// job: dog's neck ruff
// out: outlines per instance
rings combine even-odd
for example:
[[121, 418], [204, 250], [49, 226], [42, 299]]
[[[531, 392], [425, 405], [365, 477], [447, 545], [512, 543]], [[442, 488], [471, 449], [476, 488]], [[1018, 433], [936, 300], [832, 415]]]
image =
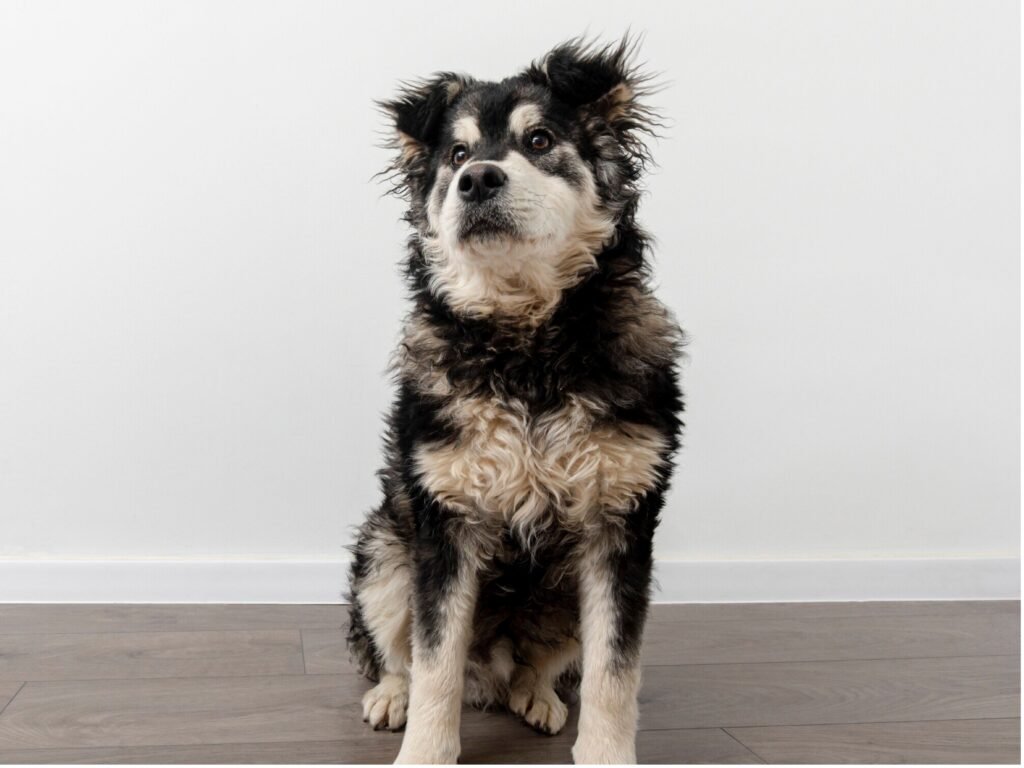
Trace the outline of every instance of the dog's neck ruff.
[[479, 319], [487, 318], [500, 325], [537, 328], [550, 318], [565, 294], [598, 269], [598, 256], [615, 239], [615, 226], [609, 219], [594, 217], [589, 226], [554, 253], [546, 242], [503, 240], [450, 244], [436, 237], [422, 238], [421, 248], [428, 275], [428, 289], [458, 315]]

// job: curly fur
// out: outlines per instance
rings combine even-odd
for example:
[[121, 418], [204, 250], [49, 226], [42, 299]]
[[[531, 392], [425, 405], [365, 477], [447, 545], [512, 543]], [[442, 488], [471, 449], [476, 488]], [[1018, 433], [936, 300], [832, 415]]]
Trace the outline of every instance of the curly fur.
[[[414, 681], [402, 759], [452, 759], [457, 753], [457, 709], [431, 720], [432, 736], [416, 723], [428, 720], [423, 690], [448, 703], [454, 689], [474, 704], [509, 706], [543, 731], [560, 729], [565, 710], [555, 692], [583, 678], [583, 705], [576, 759], [629, 759], [640, 641], [650, 590], [653, 535], [679, 443], [682, 403], [676, 368], [684, 338], [670, 312], [651, 294], [647, 238], [636, 221], [642, 174], [649, 159], [643, 137], [657, 125], [656, 115], [643, 102], [651, 83], [632, 62], [635, 46], [627, 41], [602, 48], [577, 40], [564, 44], [514, 77], [492, 84], [448, 72], [405, 86], [396, 98], [380, 105], [394, 126], [394, 160], [387, 172], [395, 192], [409, 202], [405, 219], [413, 229], [405, 266], [412, 306], [392, 365], [397, 393], [388, 421], [381, 505], [367, 516], [353, 549], [349, 650], [365, 675], [402, 691], [411, 668]], [[472, 212], [455, 190], [465, 170], [452, 162], [451, 147], [462, 141], [473, 163], [492, 163], [506, 170], [508, 187], [485, 209], [497, 233], [475, 240], [456, 229]], [[370, 697], [366, 716], [378, 727], [405, 722], [405, 698]], [[554, 147], [535, 153], [522, 146], [530, 130], [549, 131]], [[437, 649], [465, 657], [446, 666]], [[627, 726], [602, 724], [616, 709]]]

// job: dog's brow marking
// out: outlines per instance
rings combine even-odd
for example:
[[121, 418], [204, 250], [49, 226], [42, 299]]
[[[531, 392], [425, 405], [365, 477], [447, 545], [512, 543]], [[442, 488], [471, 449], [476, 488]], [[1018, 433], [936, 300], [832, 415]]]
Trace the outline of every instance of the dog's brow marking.
[[530, 103], [524, 103], [515, 107], [511, 113], [509, 119], [509, 126], [514, 135], [522, 136], [528, 129], [537, 125], [542, 121], [542, 113], [540, 109], [536, 104]]
[[470, 116], [466, 116], [456, 120], [453, 126], [453, 135], [456, 140], [465, 144], [472, 145], [479, 141], [481, 137], [481, 132], [475, 118]]

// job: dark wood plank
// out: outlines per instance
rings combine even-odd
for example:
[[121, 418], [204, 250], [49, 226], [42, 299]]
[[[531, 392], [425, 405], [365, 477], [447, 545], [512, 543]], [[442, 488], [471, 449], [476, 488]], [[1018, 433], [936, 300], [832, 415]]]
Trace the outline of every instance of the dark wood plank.
[[645, 634], [643, 657], [645, 664], [696, 664], [959, 656], [1012, 655], [1020, 652], [1020, 618], [1011, 612], [987, 613], [971, 611], [949, 616], [920, 614], [822, 618], [761, 619], [748, 621], [717, 621], [694, 619], [662, 610], [655, 611]]
[[330, 741], [300, 741], [269, 743], [208, 744], [189, 746], [152, 746], [9, 750], [0, 750], [0, 764], [200, 764], [316, 764], [379, 763], [391, 762], [397, 754], [400, 735], [369, 731], [362, 736]]
[[[275, 677], [159, 679], [27, 684], [0, 718], [0, 749], [167, 745], [322, 740], [336, 740], [366, 734], [358, 702], [370, 683], [355, 675], [280, 676]], [[641, 726], [643, 730], [970, 718], [1019, 717], [1019, 660], [1011, 657], [979, 658], [686, 666], [649, 668], [641, 696]], [[525, 743], [532, 733], [503, 713], [466, 713], [464, 732], [468, 735], [478, 728], [483, 740], [502, 745], [494, 736], [507, 727], [520, 735], [508, 739]], [[571, 738], [576, 724], [570, 723], [562, 737]], [[524, 743], [515, 748], [528, 751], [533, 748]]]
[[730, 733], [766, 760], [773, 763], [803, 764], [828, 763], [918, 763], [1019, 764], [1021, 756], [1020, 721], [1016, 719], [996, 719], [992, 720], [972, 720], [817, 726], [799, 726], [729, 729]]
[[140, 632], [147, 631], [244, 630], [314, 628], [339, 628], [347, 618], [347, 606], [336, 605], [181, 604], [177, 605], [111, 604], [0, 604], [0, 630], [3, 634], [24, 633]]
[[[356, 675], [307, 675], [255, 678], [157, 679], [60, 683], [30, 683], [0, 720], [0, 761], [9, 762], [77, 761], [78, 750], [101, 750], [82, 753], [82, 759], [97, 761], [118, 758], [148, 760], [162, 750], [173, 756], [172, 747], [193, 746], [185, 753], [200, 762], [229, 760], [233, 744], [239, 744], [237, 760], [243, 761], [259, 752], [258, 743], [339, 741], [333, 748], [311, 747], [310, 761], [325, 759], [337, 748], [350, 751], [343, 762], [392, 762], [400, 745], [400, 734], [373, 733], [362, 720], [359, 700], [371, 683]], [[503, 712], [481, 712], [467, 709], [463, 714], [462, 739], [473, 759], [507, 763], [514, 758], [537, 762], [568, 759], [575, 728], [576, 708], [569, 728], [557, 737], [542, 736]], [[300, 755], [287, 754], [288, 762], [298, 761]]]
[[[361, 720], [359, 700], [370, 684], [354, 673], [344, 647], [345, 608], [337, 606], [0, 606], [0, 677], [12, 676], [0, 685], [0, 762], [390, 762], [398, 751], [400, 735], [371, 732]], [[669, 663], [645, 670], [638, 751], [644, 762], [753, 762], [755, 756], [733, 736], [760, 738], [782, 750], [802, 742], [784, 727], [837, 729], [809, 732], [806, 742], [824, 749], [829, 735], [855, 756], [861, 725], [875, 728], [878, 759], [898, 759], [886, 746], [906, 746], [910, 755], [937, 742], [926, 733], [898, 742], [900, 721], [1019, 717], [1019, 659], [1012, 655], [967, 656], [946, 654], [1017, 652], [1019, 602], [967, 603], [655, 606], [649, 626], [645, 663]], [[463, 723], [464, 762], [568, 762], [579, 708], [573, 705], [565, 732], [555, 737], [541, 736], [503, 712], [465, 711]], [[869, 660], [789, 661], [794, 657], [877, 655], [905, 658]], [[1005, 722], [988, 742], [996, 755], [1006, 753]], [[73, 681], [20, 683], [31, 676], [76, 677]], [[960, 744], [982, 742], [965, 729]], [[109, 680], [126, 674], [145, 675], [147, 679]], [[61, 625], [71, 630], [47, 635]], [[83, 631], [100, 625], [106, 632]]]
[[[400, 743], [399, 735], [371, 732], [361, 720], [358, 701], [370, 683], [352, 675], [309, 675], [260, 678], [108, 681], [28, 684], [13, 706], [0, 719], [0, 761], [5, 762], [154, 762], [176, 762], [178, 758], [193, 762], [301, 761], [392, 762]], [[464, 711], [462, 730], [465, 762], [504, 763], [568, 762], [575, 734], [578, 707], [574, 705], [567, 730], [555, 737], [540, 735], [504, 712]], [[640, 735], [639, 752], [657, 761], [743, 762], [745, 751], [723, 732], [712, 729], [673, 735]], [[300, 742], [311, 746], [300, 750], [265, 748], [256, 745], [263, 743]], [[170, 748], [191, 747], [182, 752]]]
[[[372, 684], [357, 675], [285, 675], [266, 677], [158, 679], [28, 683], [0, 719], [0, 750], [191, 745], [299, 741], [342, 741], [364, 737], [372, 733], [361, 717], [360, 699]], [[462, 730], [468, 743], [483, 742], [501, 745], [494, 734], [505, 734], [505, 739], [551, 745], [549, 737], [541, 736], [503, 712], [482, 712], [466, 709]], [[392, 761], [388, 739], [398, 743], [390, 734], [380, 734], [381, 760]], [[565, 738], [575, 733], [575, 709], [572, 726], [566, 731]]]
[[692, 730], [674, 730], [642, 731], [638, 734], [637, 745], [637, 762], [645, 764], [749, 764], [762, 762], [757, 756], [720, 729], [696, 729]]
[[[541, 735], [504, 712], [483, 713], [474, 711], [465, 711], [462, 730], [462, 752], [460, 764], [533, 764], [572, 763], [571, 750], [577, 734], [578, 705], [571, 709], [569, 722], [564, 731], [555, 736]], [[637, 737], [637, 756], [640, 763], [673, 764], [739, 764], [760, 762], [750, 751], [720, 729], [694, 729], [690, 730], [640, 731]]]
[[24, 683], [16, 681], [9, 681], [7, 682], [0, 682], [0, 712], [3, 712], [7, 706], [19, 691]]
[[462, 754], [459, 761], [468, 764], [509, 764], [566, 763], [571, 762], [571, 748], [577, 735], [578, 705], [572, 705], [566, 727], [557, 735], [551, 736], [538, 733], [508, 713], [501, 711], [482, 712], [464, 708], [461, 732]]
[[723, 620], [752, 621], [782, 619], [834, 618], [868, 616], [962, 616], [971, 614], [992, 615], [1007, 614], [1020, 617], [1020, 601], [995, 600], [991, 601], [888, 601], [872, 602], [724, 603], [659, 604], [652, 609], [652, 620]]
[[59, 634], [24, 634], [0, 635], [0, 680], [28, 680], [32, 681], [172, 677], [299, 674], [304, 672], [300, 632], [294, 630], [285, 630]]
[[162, 679], [28, 683], [0, 717], [0, 749], [24, 749], [28, 748], [181, 745], [240, 742], [331, 740], [365, 733], [358, 701], [363, 685], [356, 676], [281, 676], [261, 677]]
[[[361, 736], [352, 736], [343, 740], [174, 746], [115, 747], [79, 749], [0, 750], [0, 764], [300, 764], [391, 763], [397, 755], [402, 735], [369, 731]], [[642, 764], [744, 764], [758, 761], [749, 751], [718, 728], [688, 731], [663, 731], [641, 732], [638, 736], [638, 759]], [[478, 749], [474, 734], [465, 734], [464, 739], [463, 765], [485, 756], [488, 762], [543, 763], [569, 762], [571, 742], [560, 738], [557, 743], [542, 736], [530, 737], [525, 743], [516, 738], [504, 745], [493, 745], [488, 749]], [[521, 743], [531, 744], [525, 749], [515, 746]]]
[[815, 724], [980, 718], [1020, 717], [1020, 657], [992, 657], [745, 664], [721, 664], [647, 668], [641, 696], [641, 726], [646, 729]]
[[[994, 604], [971, 603], [958, 613], [945, 603], [945, 615], [892, 613], [888, 615], [826, 618], [822, 617], [778, 619], [761, 618], [747, 622], [736, 619], [714, 620], [692, 616], [692, 612], [675, 610], [681, 606], [654, 605], [644, 641], [644, 663], [650, 665], [679, 664], [736, 663], [771, 661], [831, 660], [1016, 654], [1020, 647], [1020, 620], [1014, 604], [1001, 604], [998, 610], [978, 610], [982, 605], [994, 608]], [[349, 661], [343, 630], [303, 630], [307, 673], [330, 674], [356, 671]], [[792, 613], [785, 605], [780, 613]]]
[[[213, 753], [190, 752], [197, 761], [228, 760], [227, 744], [338, 741], [354, 750], [349, 760], [384, 762], [392, 760], [400, 740], [392, 734], [370, 734], [360, 717], [358, 701], [369, 683], [354, 675], [307, 675], [246, 678], [157, 679], [60, 683], [29, 683], [0, 718], [0, 757], [5, 762], [45, 762], [43, 754], [27, 755], [23, 750], [59, 748], [71, 749], [219, 745]], [[1015, 678], [1017, 661], [993, 656], [985, 659], [904, 660], [897, 662], [830, 662], [660, 667], [655, 678], [648, 674], [641, 700], [641, 729], [697, 725], [709, 732], [641, 737], [641, 750], [647, 760], [708, 762], [727, 743], [714, 734], [715, 723], [736, 725], [939, 717], [1016, 717], [1019, 710]], [[463, 738], [466, 762], [561, 762], [569, 760], [577, 707], [573, 707], [572, 719], [563, 734], [551, 738], [536, 734], [504, 713], [465, 712]], [[337, 753], [313, 746], [308, 760], [314, 762]], [[253, 754], [252, 746], [239, 749], [239, 762]], [[107, 752], [82, 758], [99, 760], [117, 757]], [[718, 760], [743, 760], [739, 754], [726, 752]], [[74, 761], [70, 751], [53, 757], [66, 762]], [[148, 760], [152, 753], [129, 753]]]
[[303, 648], [305, 656], [306, 672], [310, 674], [332, 674], [357, 673], [356, 667], [351, 663], [346, 643], [345, 631], [333, 629], [310, 629], [302, 631]]

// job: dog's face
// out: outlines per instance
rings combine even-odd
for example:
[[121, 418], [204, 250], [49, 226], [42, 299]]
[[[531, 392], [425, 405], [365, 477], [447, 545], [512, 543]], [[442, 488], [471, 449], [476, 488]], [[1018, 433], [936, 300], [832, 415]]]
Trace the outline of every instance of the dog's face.
[[[517, 86], [483, 85], [470, 89], [448, 115], [436, 150], [435, 167], [426, 209], [429, 223], [448, 249], [466, 249], [476, 252], [501, 252], [518, 243], [544, 251], [555, 251], [565, 248], [584, 219], [598, 217], [592, 173], [582, 158], [574, 136], [575, 126], [571, 117], [542, 87], [522, 83]], [[605, 222], [594, 222], [601, 229]]]
[[409, 220], [417, 230], [432, 290], [455, 309], [473, 315], [493, 315], [528, 324], [543, 318], [557, 303], [563, 291], [595, 267], [597, 254], [613, 239], [618, 221], [632, 205], [644, 153], [636, 134], [649, 126], [649, 114], [636, 100], [642, 80], [628, 64], [629, 46], [594, 50], [571, 43], [558, 48], [520, 74], [495, 84], [447, 73], [402, 92], [399, 98], [383, 105], [394, 120], [398, 158], [394, 165], [399, 190], [409, 195]]

